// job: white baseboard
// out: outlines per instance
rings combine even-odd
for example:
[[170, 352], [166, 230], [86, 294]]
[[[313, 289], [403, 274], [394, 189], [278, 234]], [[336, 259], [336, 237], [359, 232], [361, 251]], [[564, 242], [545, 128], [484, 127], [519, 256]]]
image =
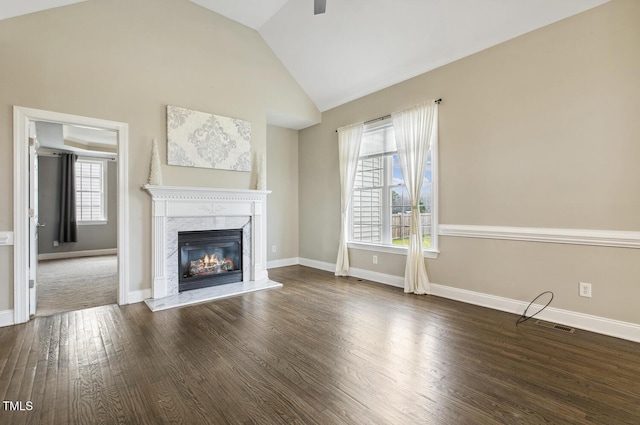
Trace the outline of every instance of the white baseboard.
[[50, 253], [38, 254], [38, 261], [45, 260], [62, 259], [71, 258], [75, 258], [97, 256], [112, 255], [116, 255], [118, 252], [117, 247], [112, 249], [87, 250], [85, 251], [74, 251], [62, 252]]
[[[349, 274], [350, 276], [371, 281], [385, 284], [396, 287], [404, 288], [404, 278], [401, 276], [396, 276], [372, 271], [364, 269], [349, 267]], [[335, 272], [336, 266], [335, 264], [302, 258], [299, 258], [299, 264], [305, 266], [331, 272]]]
[[[543, 320], [636, 342], [640, 342], [640, 324], [625, 322], [551, 307], [547, 307], [535, 317]], [[523, 313], [529, 303], [497, 296], [457, 288], [439, 284], [431, 283], [431, 294], [437, 296], [519, 315]], [[391, 275], [362, 269], [350, 268], [349, 272], [351, 276], [400, 288], [404, 288], [404, 277]], [[306, 266], [331, 272], [335, 271], [335, 265], [314, 260], [300, 258], [300, 265]], [[533, 306], [531, 311], [538, 311], [542, 306]]]
[[[400, 276], [396, 276], [372, 271], [364, 269], [349, 267], [349, 276], [389, 285], [391, 286], [403, 288], [404, 286], [404, 278]], [[318, 261], [304, 258], [299, 258], [299, 265], [305, 266], [335, 273], [336, 265], [331, 263]]]
[[[561, 309], [548, 307], [535, 316], [536, 318], [585, 330], [636, 342], [640, 342], [640, 325]], [[492, 295], [431, 283], [432, 295], [507, 312], [520, 315], [530, 303]], [[539, 311], [542, 305], [533, 305], [531, 311]]]
[[309, 259], [303, 258], [299, 258], [299, 264], [305, 266], [322, 270], [330, 272], [335, 272], [335, 268], [336, 268], [335, 264], [324, 262]]
[[10, 326], [14, 324], [15, 323], [14, 318], [14, 310], [4, 310], [0, 311], [0, 327]]
[[128, 302], [129, 304], [138, 303], [150, 298], [151, 298], [152, 294], [152, 292], [151, 288], [141, 290], [131, 291], [128, 294]]
[[355, 277], [372, 281], [400, 288], [404, 288], [404, 277], [400, 276], [396, 276], [362, 269], [354, 268], [349, 268], [349, 275]]
[[267, 269], [269, 269], [289, 266], [296, 265], [300, 264], [300, 260], [297, 256], [292, 258], [283, 259], [268, 261], [267, 264]]

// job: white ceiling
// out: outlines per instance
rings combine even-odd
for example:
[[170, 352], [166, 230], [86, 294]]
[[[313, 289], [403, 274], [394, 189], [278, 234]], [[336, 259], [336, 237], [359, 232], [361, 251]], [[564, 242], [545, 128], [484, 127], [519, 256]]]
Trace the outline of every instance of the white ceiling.
[[[331, 0], [327, 0], [326, 14], [313, 16], [313, 0], [290, 0], [258, 30], [293, 76], [322, 112], [518, 36], [603, 3], [609, 0]], [[211, 0], [221, 4], [225, 0]]]
[[40, 148], [39, 153], [53, 151], [74, 152], [80, 155], [91, 156], [105, 156], [112, 157], [117, 151], [117, 133], [113, 131], [92, 128], [81, 126], [77, 126], [41, 121], [35, 122], [37, 138]]
[[113, 131], [85, 127], [68, 125], [63, 125], [63, 142], [65, 146], [90, 152], [106, 152], [113, 153], [117, 152], [117, 133]]
[[[190, 0], [204, 7], [257, 30], [301, 86], [322, 112], [536, 29], [604, 3], [610, 0], [328, 0], [325, 14], [313, 16], [313, 0]], [[75, 2], [67, 0], [0, 0], [0, 19]]]
[[193, 2], [238, 22], [244, 25], [257, 30], [265, 24], [288, 0], [190, 0]]

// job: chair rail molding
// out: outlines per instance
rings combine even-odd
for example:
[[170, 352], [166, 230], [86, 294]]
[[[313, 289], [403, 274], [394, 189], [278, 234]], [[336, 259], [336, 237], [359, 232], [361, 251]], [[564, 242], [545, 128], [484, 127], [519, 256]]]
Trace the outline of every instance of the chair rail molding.
[[439, 236], [475, 238], [538, 242], [584, 245], [640, 249], [640, 232], [634, 231], [627, 231], [579, 229], [545, 228], [465, 225], [440, 224], [439, 229]]
[[10, 246], [14, 244], [14, 233], [11, 231], [6, 231], [4, 232], [0, 232], [0, 246]]

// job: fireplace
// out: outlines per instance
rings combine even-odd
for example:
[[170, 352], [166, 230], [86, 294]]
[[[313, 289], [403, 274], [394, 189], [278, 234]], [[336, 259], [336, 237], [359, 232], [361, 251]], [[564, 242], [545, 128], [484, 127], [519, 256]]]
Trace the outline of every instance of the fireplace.
[[[152, 196], [151, 220], [152, 230], [151, 298], [144, 300], [151, 310], [156, 311], [208, 301], [270, 288], [281, 288], [282, 284], [269, 280], [266, 264], [267, 255], [266, 210], [266, 198], [270, 191], [144, 185], [144, 189]], [[180, 284], [183, 267], [181, 256], [192, 254], [196, 256], [194, 267], [198, 267], [198, 260], [203, 259], [202, 268], [213, 272], [211, 252], [199, 253], [189, 252], [182, 254], [179, 245], [179, 234], [192, 233], [197, 241], [201, 235], [212, 230], [241, 231], [238, 261], [232, 259], [235, 270], [230, 270], [230, 261], [223, 261], [232, 255], [216, 252], [213, 263], [218, 265], [218, 275], [236, 276], [237, 282], [221, 285], [216, 283], [212, 286], [195, 290], [181, 290]]]
[[243, 233], [241, 229], [227, 229], [223, 230], [191, 231], [178, 232], [178, 257], [179, 276], [178, 291], [181, 292], [194, 289], [243, 281], [242, 252]]
[[[268, 273], [266, 267], [266, 197], [269, 191], [161, 186], [144, 185], [144, 189], [152, 196], [152, 208], [151, 212], [152, 230], [151, 299], [158, 300], [182, 294], [189, 297], [197, 291], [185, 291], [179, 294], [180, 269], [178, 239], [178, 233], [218, 230], [242, 229], [242, 283], [268, 281]], [[207, 289], [224, 289], [226, 285], [217, 285]]]

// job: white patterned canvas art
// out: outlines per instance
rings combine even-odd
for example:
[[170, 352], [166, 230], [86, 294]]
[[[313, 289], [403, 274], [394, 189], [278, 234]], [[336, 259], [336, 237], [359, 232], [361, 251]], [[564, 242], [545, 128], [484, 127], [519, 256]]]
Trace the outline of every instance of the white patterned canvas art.
[[242, 171], [251, 172], [251, 125], [248, 121], [205, 113], [168, 105], [167, 112], [168, 164], [182, 166]]

